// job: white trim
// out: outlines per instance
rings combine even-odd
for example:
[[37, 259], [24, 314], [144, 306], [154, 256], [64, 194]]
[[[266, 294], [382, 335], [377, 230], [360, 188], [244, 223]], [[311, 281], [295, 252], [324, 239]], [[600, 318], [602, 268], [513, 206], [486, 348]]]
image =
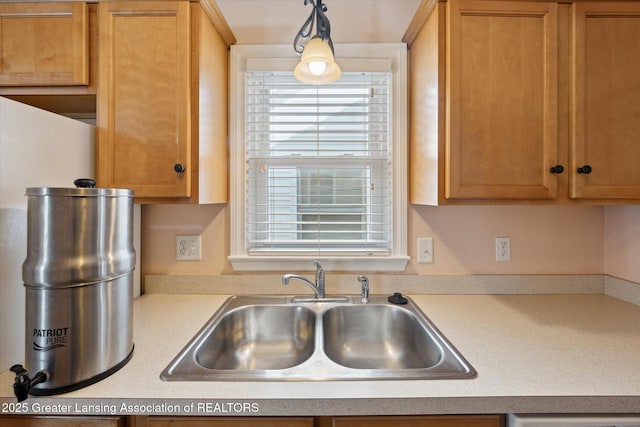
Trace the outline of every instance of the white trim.
[[350, 257], [329, 257], [323, 255], [314, 257], [304, 256], [295, 257], [283, 256], [275, 258], [273, 257], [251, 256], [234, 256], [228, 257], [235, 271], [243, 272], [258, 271], [273, 271], [277, 272], [296, 271], [311, 271], [315, 260], [319, 261], [323, 268], [328, 271], [357, 272], [403, 272], [410, 257], [406, 256]]
[[393, 149], [393, 174], [394, 193], [393, 197], [394, 209], [393, 221], [394, 231], [394, 236], [393, 254], [406, 257], [408, 262], [407, 250], [408, 240], [407, 219], [408, 193], [408, 168], [407, 164], [408, 154], [408, 85], [407, 81], [408, 75], [408, 63], [406, 45], [403, 45], [403, 49], [397, 49], [393, 60], [393, 80], [394, 116], [392, 133]]
[[256, 58], [262, 58], [275, 64], [286, 63], [296, 56], [290, 45], [232, 45], [230, 49], [230, 205], [231, 224], [230, 253], [229, 259], [235, 271], [281, 271], [295, 269], [307, 270], [313, 259], [320, 259], [327, 270], [339, 271], [386, 272], [403, 272], [409, 259], [407, 255], [407, 127], [408, 106], [407, 97], [407, 51], [405, 43], [383, 43], [381, 44], [335, 44], [336, 60], [340, 65], [349, 67], [349, 61], [361, 64], [373, 59], [390, 59], [393, 73], [393, 93], [394, 117], [392, 125], [393, 157], [393, 201], [394, 205], [393, 220], [393, 237], [392, 254], [388, 256], [354, 257], [268, 257], [248, 256], [246, 252], [246, 239], [244, 221], [235, 219], [244, 218], [245, 206], [245, 187], [244, 164], [246, 160], [242, 140], [244, 133], [244, 73], [250, 60], [253, 68], [257, 62]]

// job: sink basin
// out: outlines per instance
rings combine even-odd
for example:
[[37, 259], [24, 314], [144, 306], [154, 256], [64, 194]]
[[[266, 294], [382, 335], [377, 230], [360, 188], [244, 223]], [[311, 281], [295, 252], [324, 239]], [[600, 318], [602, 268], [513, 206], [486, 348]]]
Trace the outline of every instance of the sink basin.
[[315, 346], [314, 336], [315, 322], [315, 313], [301, 305], [275, 306], [254, 305], [236, 309], [224, 315], [216, 326], [202, 341], [194, 353], [196, 362], [203, 367], [210, 369], [283, 369], [298, 365], [309, 358], [313, 354]]
[[350, 305], [331, 308], [323, 314], [323, 326], [324, 349], [328, 357], [335, 362], [346, 367], [358, 369], [423, 369], [435, 366], [443, 357], [442, 348], [414, 314], [407, 310], [398, 307], [386, 305]]
[[160, 376], [165, 381], [259, 381], [263, 380], [280, 381], [370, 380], [403, 379], [462, 379], [475, 377], [477, 373], [411, 300], [405, 305], [390, 304], [384, 296], [372, 296], [367, 304], [360, 304], [359, 297], [319, 300], [285, 296], [238, 296], [229, 298], [165, 369]]

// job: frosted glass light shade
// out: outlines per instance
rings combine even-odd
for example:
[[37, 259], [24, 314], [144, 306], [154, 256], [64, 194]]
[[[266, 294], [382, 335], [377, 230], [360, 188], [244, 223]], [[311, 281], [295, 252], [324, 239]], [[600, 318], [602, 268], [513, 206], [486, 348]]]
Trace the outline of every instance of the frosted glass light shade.
[[340, 78], [341, 74], [341, 70], [335, 61], [329, 44], [318, 37], [313, 37], [306, 45], [303, 51], [300, 63], [295, 67], [294, 72], [295, 78], [304, 83], [319, 85], [333, 82]]

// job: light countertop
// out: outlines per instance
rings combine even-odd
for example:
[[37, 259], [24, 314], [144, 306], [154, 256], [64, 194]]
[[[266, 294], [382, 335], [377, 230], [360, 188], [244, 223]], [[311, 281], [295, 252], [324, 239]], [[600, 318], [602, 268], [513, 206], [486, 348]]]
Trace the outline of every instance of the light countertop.
[[[291, 382], [163, 382], [158, 375], [228, 297], [223, 295], [148, 294], [136, 299], [134, 306], [134, 357], [122, 369], [106, 379], [80, 390], [51, 398], [30, 397], [27, 401], [57, 402], [69, 398], [86, 401], [121, 402], [127, 400], [146, 402], [254, 402], [259, 408], [259, 415], [324, 415], [465, 413], [560, 412], [640, 413], [640, 306], [601, 294], [547, 295], [411, 295], [415, 302], [479, 373], [475, 379], [445, 380]], [[0, 398], [12, 398], [13, 373], [6, 371], [0, 374]]]

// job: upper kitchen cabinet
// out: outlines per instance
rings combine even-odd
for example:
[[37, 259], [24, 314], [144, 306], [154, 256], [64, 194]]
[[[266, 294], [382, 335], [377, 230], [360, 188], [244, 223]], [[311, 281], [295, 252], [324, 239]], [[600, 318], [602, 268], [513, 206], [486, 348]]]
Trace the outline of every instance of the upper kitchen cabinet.
[[228, 46], [234, 42], [232, 34], [214, 3], [179, 1], [109, 1], [98, 4], [99, 48], [97, 163], [98, 186], [132, 189], [138, 203], [219, 203], [227, 201], [227, 164]]
[[411, 121], [411, 202], [432, 204], [461, 199], [515, 199], [554, 198], [557, 193], [557, 180], [548, 170], [558, 159], [557, 130], [557, 4], [547, 2], [468, 0], [452, 0], [447, 3], [437, 3], [425, 24], [411, 44], [410, 56]]
[[571, 170], [583, 172], [572, 175], [571, 188], [571, 198], [614, 198], [619, 199], [640, 198], [640, 96], [640, 2], [580, 2], [573, 6], [571, 28], [574, 42], [571, 68], [572, 86], [572, 126], [570, 138], [570, 146], [572, 158]]
[[[638, 3], [560, 3], [545, 1], [454, 0], [439, 2], [424, 0], [405, 36], [410, 48], [410, 203], [422, 204], [511, 203], [605, 203], [636, 202], [640, 194], [640, 173], [634, 165], [640, 157], [640, 72], [640, 55], [633, 47], [640, 38]], [[602, 174], [595, 178], [596, 169]]]
[[0, 95], [30, 105], [77, 119], [94, 119], [96, 114], [96, 78], [97, 36], [96, 17], [97, 5], [84, 2], [20, 2], [12, 3], [0, 2]]
[[0, 3], [0, 86], [72, 86], [89, 84], [89, 20], [88, 5], [83, 2], [45, 2], [39, 3], [20, 2], [16, 3]]

